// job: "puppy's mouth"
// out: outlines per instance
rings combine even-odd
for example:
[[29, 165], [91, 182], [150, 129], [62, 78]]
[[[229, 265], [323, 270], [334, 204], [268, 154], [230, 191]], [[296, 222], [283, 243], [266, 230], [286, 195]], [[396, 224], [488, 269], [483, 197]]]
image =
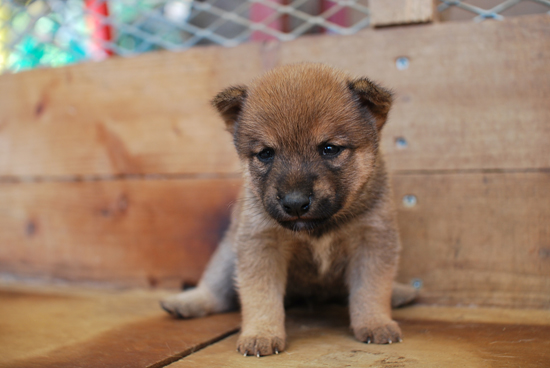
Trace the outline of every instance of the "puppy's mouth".
[[297, 218], [286, 220], [278, 220], [279, 224], [286, 228], [296, 232], [306, 231], [310, 231], [315, 229], [325, 224], [328, 220], [328, 218], [323, 218], [309, 219], [301, 218], [297, 217]]

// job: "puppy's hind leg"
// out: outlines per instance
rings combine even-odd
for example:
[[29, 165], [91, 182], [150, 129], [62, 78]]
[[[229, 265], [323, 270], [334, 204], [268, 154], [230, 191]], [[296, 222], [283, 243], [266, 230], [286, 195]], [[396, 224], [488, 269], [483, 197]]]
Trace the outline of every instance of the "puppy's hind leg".
[[225, 312], [237, 308], [237, 296], [234, 283], [235, 262], [236, 256], [232, 249], [229, 232], [222, 241], [210, 261], [197, 287], [193, 289], [168, 297], [161, 301], [161, 307], [172, 315], [181, 318], [187, 318], [200, 317], [215, 313]]

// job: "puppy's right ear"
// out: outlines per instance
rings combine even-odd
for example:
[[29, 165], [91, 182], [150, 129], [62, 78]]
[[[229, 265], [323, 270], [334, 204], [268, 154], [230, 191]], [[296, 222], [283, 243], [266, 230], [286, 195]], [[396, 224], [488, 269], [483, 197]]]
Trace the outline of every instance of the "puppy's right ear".
[[247, 86], [234, 86], [226, 89], [217, 94], [212, 101], [212, 105], [216, 108], [224, 120], [225, 121], [227, 130], [232, 134], [234, 134], [235, 124], [242, 109], [242, 107], [247, 96]]

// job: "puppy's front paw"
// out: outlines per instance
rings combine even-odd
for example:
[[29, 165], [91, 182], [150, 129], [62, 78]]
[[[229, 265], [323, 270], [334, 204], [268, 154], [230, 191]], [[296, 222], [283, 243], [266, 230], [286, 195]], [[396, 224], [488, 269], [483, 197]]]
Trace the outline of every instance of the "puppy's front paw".
[[186, 318], [201, 317], [211, 313], [215, 302], [213, 296], [209, 293], [199, 288], [189, 290], [163, 299], [160, 303], [161, 307], [170, 314], [179, 318]]
[[285, 346], [285, 338], [276, 336], [245, 336], [241, 335], [237, 343], [237, 351], [246, 356], [257, 356], [257, 357], [275, 354], [278, 354], [284, 350]]
[[357, 339], [363, 342], [379, 344], [390, 344], [402, 341], [402, 334], [400, 329], [396, 322], [388, 319], [388, 320], [380, 322], [370, 323], [369, 324], [358, 328], [354, 328], [354, 333]]

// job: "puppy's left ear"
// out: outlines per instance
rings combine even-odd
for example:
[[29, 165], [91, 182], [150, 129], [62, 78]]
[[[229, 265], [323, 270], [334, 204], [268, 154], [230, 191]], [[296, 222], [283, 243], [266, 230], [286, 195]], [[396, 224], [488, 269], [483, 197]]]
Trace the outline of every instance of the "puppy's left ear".
[[220, 114], [225, 122], [227, 130], [232, 134], [234, 134], [235, 124], [240, 114], [247, 95], [247, 86], [234, 86], [226, 89], [217, 94], [212, 100], [212, 104]]
[[349, 87], [358, 98], [360, 103], [370, 111], [375, 119], [378, 131], [380, 131], [385, 123], [393, 100], [391, 92], [366, 78], [359, 78], [349, 82]]

